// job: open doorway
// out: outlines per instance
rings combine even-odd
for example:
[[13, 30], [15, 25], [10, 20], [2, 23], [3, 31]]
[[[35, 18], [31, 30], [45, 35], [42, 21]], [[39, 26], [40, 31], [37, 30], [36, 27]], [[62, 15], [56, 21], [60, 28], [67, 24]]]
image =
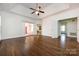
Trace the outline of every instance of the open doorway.
[[63, 48], [66, 46], [66, 43], [69, 44], [71, 40], [72, 43], [77, 41], [77, 18], [75, 17], [76, 18], [72, 18], [61, 20], [58, 21], [58, 28], [59, 26], [58, 30], [58, 34], [60, 39], [61, 45]]
[[31, 23], [25, 23], [25, 34], [28, 35], [33, 35], [34, 29], [33, 31], [34, 25]]

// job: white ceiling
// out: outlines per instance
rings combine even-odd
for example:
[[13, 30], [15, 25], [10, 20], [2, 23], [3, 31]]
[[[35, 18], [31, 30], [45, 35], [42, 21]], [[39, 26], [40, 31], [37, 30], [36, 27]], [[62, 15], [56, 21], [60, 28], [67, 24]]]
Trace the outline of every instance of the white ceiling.
[[35, 8], [36, 7], [36, 3], [0, 3], [0, 10], [13, 13], [20, 15], [29, 17], [37, 19], [40, 18], [38, 19], [46, 17], [50, 15], [53, 15], [62, 11], [65, 10], [78, 8], [79, 7], [79, 3], [72, 3], [74, 4], [70, 3], [71, 4], [65, 3], [39, 3], [38, 5], [42, 6], [42, 10], [46, 11], [45, 12], [44, 14], [40, 14], [40, 16], [38, 16], [35, 14], [31, 14], [32, 10], [28, 8]]

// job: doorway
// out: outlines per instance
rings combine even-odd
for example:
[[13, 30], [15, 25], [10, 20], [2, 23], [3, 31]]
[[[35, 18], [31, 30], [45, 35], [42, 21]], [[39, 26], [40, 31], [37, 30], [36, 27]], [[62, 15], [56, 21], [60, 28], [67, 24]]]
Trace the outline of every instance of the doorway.
[[65, 48], [66, 41], [67, 33], [67, 27], [66, 22], [60, 21], [59, 22], [59, 34], [60, 38], [58, 39], [60, 39], [61, 47], [64, 48]]
[[34, 24], [30, 23], [25, 23], [25, 34], [28, 35], [33, 35], [34, 29], [33, 31], [34, 27]]
[[60, 24], [60, 36], [63, 35], [66, 37], [67, 35], [67, 30], [66, 29], [67, 27], [65, 22], [64, 22]]
[[75, 17], [76, 18], [72, 18], [61, 20], [58, 21], [58, 35], [60, 40], [61, 46], [62, 47], [64, 48], [67, 47], [69, 46], [66, 44], [70, 44], [70, 40], [72, 43], [77, 41], [77, 18]]

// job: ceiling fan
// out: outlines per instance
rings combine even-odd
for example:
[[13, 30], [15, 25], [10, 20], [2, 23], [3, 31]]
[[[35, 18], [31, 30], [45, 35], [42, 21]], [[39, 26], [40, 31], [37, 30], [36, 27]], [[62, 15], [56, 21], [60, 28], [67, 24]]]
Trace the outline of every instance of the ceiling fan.
[[43, 8], [37, 4], [36, 5], [36, 9], [34, 8], [29, 8], [34, 11], [30, 14], [34, 14], [34, 13], [39, 16], [41, 12], [42, 13], [46, 13], [40, 9]]

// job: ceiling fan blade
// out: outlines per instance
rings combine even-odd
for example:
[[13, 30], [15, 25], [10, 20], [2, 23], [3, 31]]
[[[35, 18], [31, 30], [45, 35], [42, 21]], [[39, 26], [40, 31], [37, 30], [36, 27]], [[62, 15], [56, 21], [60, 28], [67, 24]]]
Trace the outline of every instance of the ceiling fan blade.
[[34, 10], [31, 14], [35, 13], [35, 12]]
[[39, 9], [39, 12], [44, 13], [44, 11], [40, 11]]
[[29, 9], [35, 10], [37, 9], [31, 8]]
[[39, 16], [39, 12], [37, 15]]

